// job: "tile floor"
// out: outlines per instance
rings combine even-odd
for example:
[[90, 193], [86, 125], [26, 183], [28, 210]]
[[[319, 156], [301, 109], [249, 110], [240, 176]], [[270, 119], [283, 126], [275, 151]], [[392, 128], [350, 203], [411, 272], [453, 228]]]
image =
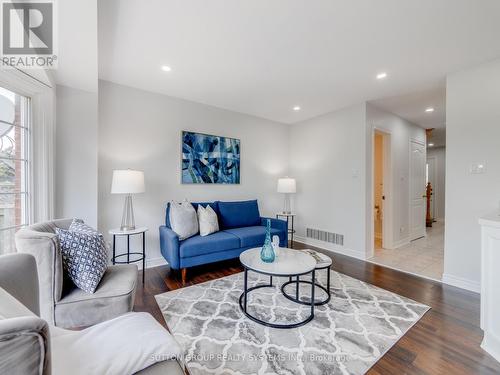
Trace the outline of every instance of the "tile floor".
[[375, 255], [369, 261], [419, 275], [438, 280], [442, 280], [444, 255], [444, 221], [439, 221], [434, 223], [432, 228], [427, 228], [427, 236], [421, 239], [416, 240], [407, 245], [400, 248], [391, 250], [381, 248], [381, 241], [376, 239], [375, 246]]

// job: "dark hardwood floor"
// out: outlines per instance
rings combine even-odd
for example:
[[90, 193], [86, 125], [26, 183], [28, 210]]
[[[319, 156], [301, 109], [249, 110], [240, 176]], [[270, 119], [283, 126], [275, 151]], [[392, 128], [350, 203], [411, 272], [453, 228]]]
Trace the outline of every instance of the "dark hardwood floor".
[[[324, 252], [334, 258], [333, 269], [337, 271], [428, 305], [432, 308], [414, 327], [375, 364], [367, 374], [500, 374], [500, 364], [480, 348], [483, 333], [479, 327], [480, 311], [480, 298], [478, 294], [470, 292], [345, 256]], [[174, 272], [167, 266], [146, 269], [146, 282], [142, 285], [142, 275], [139, 275], [137, 295], [134, 310], [150, 312], [159, 322], [165, 326], [164, 320], [155, 300], [154, 295], [182, 287], [180, 272]], [[243, 271], [237, 259], [188, 269], [188, 281], [186, 286], [207, 281]], [[305, 248], [302, 244], [296, 243], [294, 248]]]

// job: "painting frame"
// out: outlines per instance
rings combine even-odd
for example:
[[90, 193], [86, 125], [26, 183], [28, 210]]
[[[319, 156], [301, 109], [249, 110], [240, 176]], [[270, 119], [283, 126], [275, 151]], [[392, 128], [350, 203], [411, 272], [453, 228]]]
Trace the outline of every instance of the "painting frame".
[[[237, 138], [194, 131], [186, 130], [182, 130], [180, 136], [180, 147], [181, 151], [180, 170], [180, 176], [181, 184], [186, 185], [241, 185], [241, 140]], [[212, 157], [208, 157], [209, 152], [216, 155]], [[223, 150], [219, 149], [223, 143], [225, 146]]]

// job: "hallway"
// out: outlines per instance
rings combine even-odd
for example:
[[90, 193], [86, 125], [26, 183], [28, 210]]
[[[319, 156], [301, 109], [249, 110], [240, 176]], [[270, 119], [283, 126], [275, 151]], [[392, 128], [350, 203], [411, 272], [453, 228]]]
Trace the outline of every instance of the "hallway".
[[380, 240], [376, 240], [375, 245], [375, 255], [371, 258], [368, 261], [400, 270], [437, 280], [442, 280], [444, 261], [444, 221], [439, 221], [434, 223], [432, 228], [427, 228], [427, 236], [423, 238], [416, 240], [405, 246], [391, 250], [381, 248], [381, 244]]

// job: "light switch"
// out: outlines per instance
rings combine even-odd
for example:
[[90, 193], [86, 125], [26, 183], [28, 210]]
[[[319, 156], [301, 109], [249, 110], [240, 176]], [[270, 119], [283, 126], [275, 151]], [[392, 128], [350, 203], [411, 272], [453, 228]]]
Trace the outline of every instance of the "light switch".
[[470, 169], [470, 174], [482, 174], [486, 173], [486, 164], [483, 162], [475, 162], [477, 163], [472, 163]]

